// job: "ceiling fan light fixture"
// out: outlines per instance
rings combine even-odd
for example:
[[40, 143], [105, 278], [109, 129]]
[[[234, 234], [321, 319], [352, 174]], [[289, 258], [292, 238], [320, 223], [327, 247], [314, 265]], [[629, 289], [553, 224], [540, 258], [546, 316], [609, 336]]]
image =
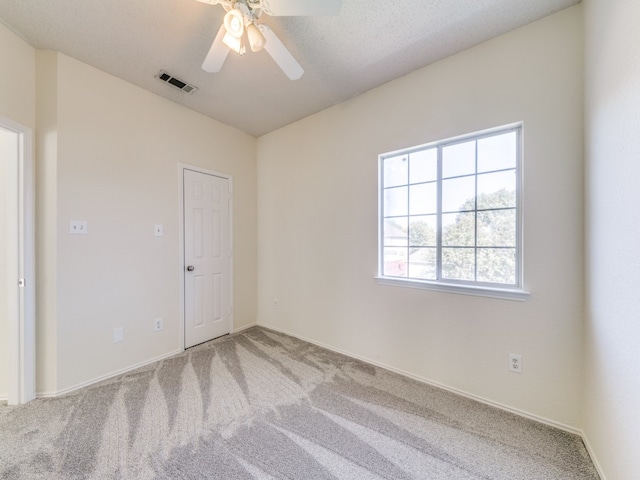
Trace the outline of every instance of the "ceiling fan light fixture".
[[266, 41], [265, 37], [255, 24], [252, 22], [246, 27], [248, 40], [252, 51], [257, 52], [263, 49], [265, 45]]
[[241, 38], [244, 32], [244, 18], [242, 12], [238, 9], [232, 9], [225, 14], [224, 20], [224, 24], [225, 28], [229, 34], [237, 38]]
[[226, 32], [223, 38], [223, 43], [232, 50], [241, 55], [243, 55], [246, 53], [246, 49], [242, 41], [242, 37], [237, 37], [229, 32]]

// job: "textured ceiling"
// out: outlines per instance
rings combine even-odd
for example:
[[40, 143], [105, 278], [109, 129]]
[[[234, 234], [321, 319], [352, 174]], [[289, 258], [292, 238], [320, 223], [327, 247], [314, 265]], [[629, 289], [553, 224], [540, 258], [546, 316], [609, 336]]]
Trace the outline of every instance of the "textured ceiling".
[[[445, 57], [577, 3], [580, 0], [405, 0], [401, 2], [374, 0], [344, 0], [340, 15], [332, 17], [261, 17], [261, 21], [272, 28], [306, 71], [302, 79], [290, 81], [265, 51], [238, 56], [231, 51], [220, 73], [210, 74], [201, 70], [200, 66], [223, 19], [224, 8], [187, 0], [1, 0], [0, 21], [36, 48], [58, 51], [257, 137]], [[200, 88], [195, 94], [188, 95], [154, 78], [161, 69]]]

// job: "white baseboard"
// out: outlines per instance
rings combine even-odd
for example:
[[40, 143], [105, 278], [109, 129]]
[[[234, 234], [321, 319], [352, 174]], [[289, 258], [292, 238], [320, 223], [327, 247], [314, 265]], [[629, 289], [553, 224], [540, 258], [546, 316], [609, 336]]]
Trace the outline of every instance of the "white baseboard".
[[250, 328], [259, 325], [255, 322], [250, 324], [236, 328], [235, 327], [231, 333], [237, 333]]
[[178, 349], [168, 353], [139, 363], [101, 376], [64, 389], [52, 392], [37, 392], [36, 397], [39, 398], [53, 398], [67, 394], [79, 389], [114, 377], [132, 371], [136, 369], [150, 364], [167, 358], [182, 352], [185, 350], [181, 349]]
[[[255, 326], [261, 327], [288, 335], [337, 353], [362, 361], [415, 380], [488, 405], [550, 426], [580, 436], [601, 479], [607, 480], [602, 468], [588, 439], [582, 430], [507, 405], [437, 382], [428, 379], [346, 351], [313, 340], [270, 325], [256, 322], [233, 329], [233, 333], [237, 333]], [[37, 398], [48, 398], [57, 397], [128, 372], [183, 352], [183, 348], [176, 350], [122, 369], [55, 392], [37, 392]], [[0, 396], [0, 402], [7, 401], [7, 396]]]
[[550, 426], [583, 437], [582, 432], [580, 429], [521, 410], [453, 387], [419, 376], [361, 356], [324, 344], [267, 324], [258, 323], [258, 326], [262, 327], [291, 336], [315, 345], [379, 367], [415, 380], [428, 385], [445, 390], [450, 392], [488, 405]]
[[601, 480], [607, 480], [607, 479], [591, 445], [586, 435], [582, 430], [581, 435], [583, 442]]
[[[159, 356], [119, 370], [90, 380], [58, 391], [48, 392], [37, 392], [37, 398], [52, 398], [67, 394], [79, 389], [108, 379], [131, 371], [150, 364], [164, 359], [184, 351], [182, 348], [160, 356]], [[256, 322], [233, 329], [232, 333], [237, 333], [257, 325]], [[0, 402], [2, 399], [0, 396]]]
[[415, 380], [477, 401], [494, 407], [535, 421], [579, 436], [582, 440], [588, 453], [601, 480], [608, 480], [586, 435], [581, 429], [574, 427], [543, 417], [473, 394], [424, 378], [358, 355], [324, 344], [267, 324], [258, 323], [258, 326], [288, 335], [318, 346], [376, 366], [395, 373], [411, 378]]

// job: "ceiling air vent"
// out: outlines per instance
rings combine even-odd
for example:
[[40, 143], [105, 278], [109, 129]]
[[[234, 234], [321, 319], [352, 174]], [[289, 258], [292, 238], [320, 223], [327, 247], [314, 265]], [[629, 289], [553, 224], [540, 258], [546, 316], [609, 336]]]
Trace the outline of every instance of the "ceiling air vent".
[[198, 90], [198, 88], [171, 75], [162, 70], [161, 69], [155, 77], [162, 81], [167, 83], [181, 90], [186, 93], [191, 94]]

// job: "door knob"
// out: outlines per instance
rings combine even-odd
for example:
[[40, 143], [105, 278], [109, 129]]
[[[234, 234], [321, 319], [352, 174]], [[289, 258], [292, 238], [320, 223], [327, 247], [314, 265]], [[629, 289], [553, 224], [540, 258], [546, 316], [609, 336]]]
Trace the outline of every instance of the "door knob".
[[193, 271], [194, 271], [195, 267], [192, 265], [188, 265], [190, 266], [187, 266], [186, 270], [190, 272]]

